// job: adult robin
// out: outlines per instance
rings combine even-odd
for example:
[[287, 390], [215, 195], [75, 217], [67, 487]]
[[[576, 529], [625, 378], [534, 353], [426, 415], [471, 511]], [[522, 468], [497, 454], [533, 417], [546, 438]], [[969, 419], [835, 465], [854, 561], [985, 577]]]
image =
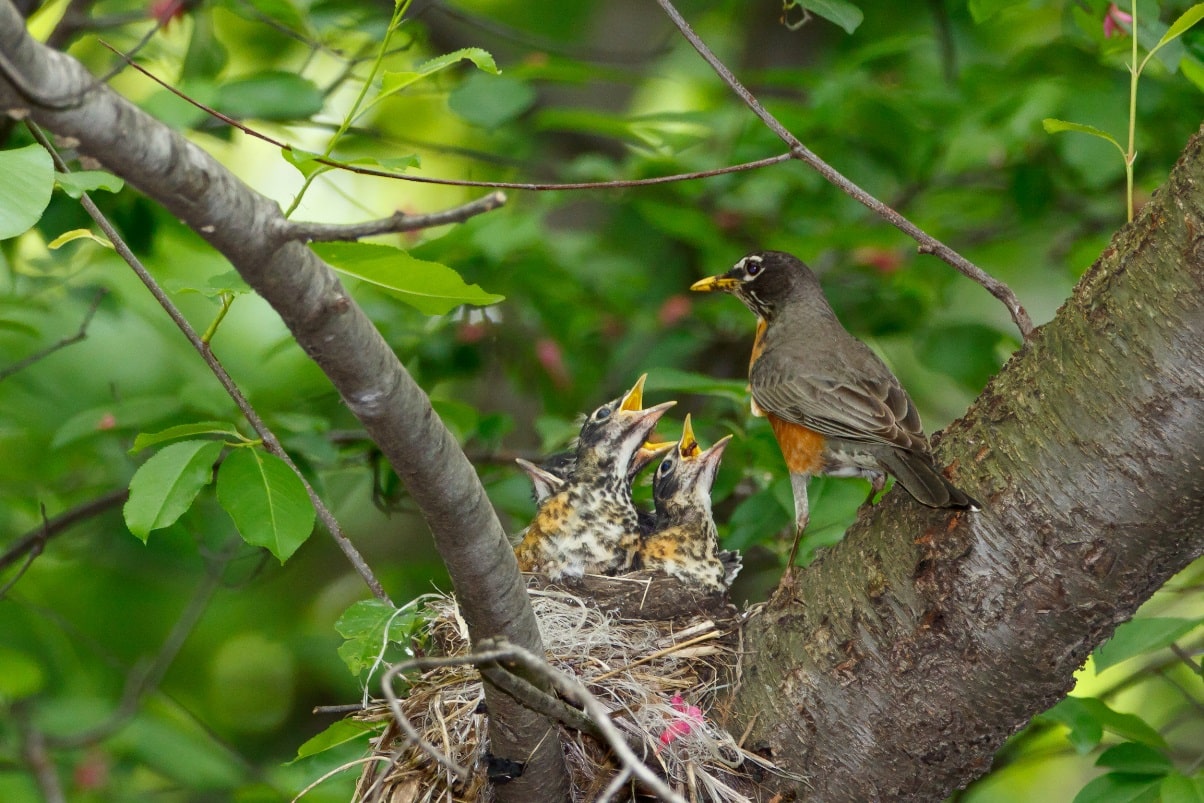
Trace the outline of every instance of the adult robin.
[[753, 414], [767, 417], [789, 470], [795, 503], [796, 538], [790, 561], [809, 518], [807, 483], [810, 476], [863, 477], [872, 481], [874, 494], [881, 490], [889, 473], [920, 503], [935, 508], [980, 509], [977, 501], [953, 485], [936, 465], [914, 404], [890, 369], [863, 343], [844, 329], [822, 292], [817, 276], [801, 261], [787, 252], [765, 251], [744, 256], [729, 272], [695, 282], [690, 289], [703, 292], [724, 291], [738, 297], [758, 318], [749, 371]]
[[702, 450], [693, 433], [691, 419], [687, 414], [678, 447], [663, 459], [653, 478], [653, 493], [656, 510], [656, 527], [645, 540], [639, 553], [642, 568], [663, 572], [694, 588], [709, 594], [721, 593], [728, 588], [742, 566], [738, 553], [720, 550], [717, 529], [712, 516], [710, 491], [724, 451], [731, 439], [729, 434], [706, 450]]
[[521, 571], [544, 573], [555, 579], [593, 574], [612, 574], [631, 569], [641, 540], [639, 518], [630, 493], [631, 467], [636, 454], [664, 412], [676, 403], [669, 401], [643, 410], [641, 397], [646, 374], [624, 395], [601, 406], [587, 417], [580, 432], [571, 466], [563, 478], [545, 469], [541, 479], [536, 479], [538, 495], [545, 491], [549, 493], [539, 506], [534, 519], [524, 531], [515, 551]]

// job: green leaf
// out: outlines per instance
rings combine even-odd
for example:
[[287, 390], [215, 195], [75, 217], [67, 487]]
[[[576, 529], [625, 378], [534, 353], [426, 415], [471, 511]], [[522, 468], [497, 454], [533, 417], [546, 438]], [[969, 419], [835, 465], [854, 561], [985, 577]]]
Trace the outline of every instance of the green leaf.
[[1180, 61], [1180, 69], [1183, 75], [1199, 90], [1204, 92], [1204, 64], [1192, 57], [1186, 57]]
[[256, 448], [235, 449], [219, 468], [217, 483], [218, 501], [234, 521], [241, 536], [249, 544], [266, 548], [282, 563], [307, 540], [313, 529], [315, 512], [302, 481], [280, 458]]
[[244, 295], [250, 293], [251, 289], [235, 270], [230, 270], [210, 277], [202, 284], [197, 283], [195, 279], [177, 280], [163, 280], [163, 285], [173, 292], [180, 293], [196, 293], [209, 298], [219, 298], [224, 295]]
[[59, 173], [55, 175], [56, 183], [63, 191], [71, 197], [77, 199], [81, 197], [83, 193], [98, 190], [103, 190], [116, 193], [121, 191], [124, 187], [124, 180], [105, 171], [93, 170], [83, 170], [70, 173]]
[[326, 158], [322, 154], [305, 150], [291, 146], [285, 146], [281, 151], [283, 158], [297, 169], [306, 178], [331, 170], [332, 166], [318, 160]]
[[1204, 803], [1204, 776], [1198, 775], [1192, 779], [1176, 772], [1171, 772], [1162, 779], [1160, 786], [1161, 803]]
[[123, 511], [127, 526], [133, 534], [145, 542], [151, 531], [171, 525], [190, 507], [201, 489], [211, 481], [213, 467], [225, 445], [218, 442], [193, 440], [169, 445], [153, 456], [136, 471], [130, 482], [130, 494]]
[[1124, 742], [1108, 748], [1099, 757], [1096, 762], [1097, 766], [1108, 767], [1113, 770], [1127, 774], [1164, 775], [1174, 769], [1171, 760], [1162, 752], [1146, 745], [1133, 742]]
[[1043, 118], [1042, 123], [1046, 133], [1074, 132], [1087, 134], [1112, 143], [1124, 157], [1125, 150], [1113, 136], [1104, 131], [1093, 126], [1065, 121], [1054, 118]]
[[747, 380], [723, 379], [700, 373], [668, 368], [659, 368], [649, 373], [646, 388], [647, 393], [686, 393], [712, 396], [729, 400], [740, 406], [746, 405], [751, 399]]
[[149, 396], [133, 398], [87, 409], [68, 418], [56, 431], [51, 441], [50, 448], [59, 448], [80, 439], [100, 433], [144, 428], [148, 424], [163, 420], [180, 409], [180, 399], [176, 396]]
[[298, 747], [296, 758], [289, 765], [298, 760], [321, 753], [356, 739], [368, 733], [379, 730], [384, 726], [381, 722], [373, 722], [351, 719], [344, 719], [335, 722], [318, 734], [310, 738]]
[[311, 246], [320, 257], [342, 273], [377, 286], [427, 315], [442, 315], [463, 304], [483, 306], [500, 302], [505, 297], [484, 291], [477, 284], [466, 284], [457, 272], [441, 264], [417, 259], [401, 249], [383, 245], [354, 242], [350, 243], [316, 243]]
[[22, 148], [0, 151], [0, 175], [3, 179], [0, 183], [0, 240], [14, 237], [30, 229], [41, 217], [49, 203], [54, 185], [54, 171], [52, 159], [47, 151], [39, 145], [33, 144]]
[[497, 76], [499, 71], [491, 54], [480, 48], [468, 47], [429, 60], [420, 65], [413, 71], [385, 72], [382, 77], [381, 90], [377, 97], [377, 100], [396, 93], [417, 82], [464, 60], [469, 60], [481, 70]]
[[1079, 754], [1085, 754], [1099, 744], [1105, 729], [1124, 738], [1157, 748], [1166, 748], [1166, 743], [1162, 736], [1138, 716], [1116, 712], [1098, 698], [1069, 696], [1039, 716], [1043, 720], [1064, 725], [1070, 729], [1068, 739]]
[[1073, 803], [1153, 803], [1158, 800], [1161, 778], [1153, 778], [1141, 775], [1133, 776], [1120, 773], [1108, 773], [1094, 779], [1084, 786], [1076, 796]]
[[1197, 3], [1188, 9], [1173, 22], [1155, 46], [1149, 51], [1151, 55], [1166, 44], [1180, 36], [1204, 18], [1204, 3]]
[[462, 119], [471, 124], [487, 129], [494, 129], [518, 117], [533, 106], [537, 98], [537, 93], [528, 83], [508, 77], [474, 74], [461, 83], [448, 97], [449, 108]]
[[150, 446], [169, 441], [197, 435], [216, 435], [224, 438], [229, 436], [241, 441], [247, 440], [238, 431], [234, 425], [227, 422], [206, 421], [174, 426], [152, 434], [142, 433], [138, 434], [129, 453], [134, 454]]
[[975, 23], [981, 23], [1003, 10], [1010, 7], [1024, 4], [1026, 0], [969, 0], [968, 6]]
[[324, 103], [324, 95], [312, 82], [292, 72], [278, 71], [264, 71], [251, 76], [223, 83], [219, 88], [215, 105], [218, 110], [236, 119], [285, 120], [307, 119], [322, 110]]
[[1094, 665], [1097, 673], [1116, 664], [1133, 657], [1167, 647], [1175, 641], [1200, 625], [1202, 620], [1151, 617], [1134, 619], [1119, 626], [1111, 639], [1099, 647], [1093, 654]]
[[372, 666], [384, 651], [388, 642], [407, 642], [418, 623], [424, 621], [421, 615], [415, 608], [397, 609], [379, 600], [360, 600], [351, 605], [335, 623], [335, 630], [347, 640], [338, 649], [338, 653], [353, 674], [358, 676], [362, 671]]
[[839, 26], [848, 34], [852, 34], [864, 19], [864, 14], [859, 8], [847, 0], [798, 0], [798, 4], [809, 11]]
[[56, 250], [69, 243], [81, 239], [89, 239], [106, 248], [113, 249], [113, 244], [105, 237], [98, 235], [87, 229], [75, 229], [63, 233], [48, 243], [47, 248], [51, 250]]
[[35, 658], [20, 650], [0, 645], [0, 703], [7, 703], [29, 697], [41, 691], [45, 684], [45, 674], [40, 664]]

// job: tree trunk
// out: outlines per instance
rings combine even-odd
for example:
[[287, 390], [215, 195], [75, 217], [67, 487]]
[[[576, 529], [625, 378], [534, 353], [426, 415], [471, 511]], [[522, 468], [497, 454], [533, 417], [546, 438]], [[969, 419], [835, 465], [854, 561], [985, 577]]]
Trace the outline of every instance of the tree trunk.
[[800, 792], [813, 801], [938, 800], [985, 772], [1005, 739], [1068, 692], [1085, 657], [1168, 578], [1204, 551], [1204, 167], [1204, 134], [1194, 136], [1166, 184], [1132, 224], [1122, 229], [1056, 316], [1015, 355], [966, 414], [945, 432], [938, 452], [958, 484], [985, 504], [979, 514], [922, 509], [899, 490], [862, 515], [843, 541], [778, 592], [746, 632], [745, 673], [735, 701], [739, 720], [757, 718], [748, 743], [810, 780]]

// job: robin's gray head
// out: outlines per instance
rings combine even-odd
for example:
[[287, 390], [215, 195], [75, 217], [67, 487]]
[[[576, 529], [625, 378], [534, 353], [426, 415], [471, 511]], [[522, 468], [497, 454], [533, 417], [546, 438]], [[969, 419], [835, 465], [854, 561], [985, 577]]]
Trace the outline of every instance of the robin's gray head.
[[683, 427], [683, 433], [675, 449], [666, 456], [658, 468], [653, 480], [653, 490], [658, 526], [686, 523], [692, 518], [710, 517], [711, 506], [710, 493], [723, 453], [732, 437], [728, 435], [716, 442], [710, 449], [702, 450], [693, 433], [690, 416], [687, 414]]
[[592, 473], [605, 473], [626, 480], [638, 453], [645, 449], [651, 454], [638, 464], [640, 468], [658, 454], [663, 453], [670, 445], [649, 443], [648, 439], [657, 421], [675, 402], [666, 402], [646, 409], [642, 407], [642, 392], [646, 377], [645, 373], [626, 394], [595, 409], [586, 419], [579, 434], [572, 473], [574, 479], [582, 479]]
[[764, 251], [750, 254], [741, 259], [727, 273], [697, 281], [689, 289], [701, 292], [725, 291], [737, 297], [758, 316], [769, 320], [788, 300], [811, 297], [824, 298], [817, 277], [802, 261], [787, 253], [778, 251]]

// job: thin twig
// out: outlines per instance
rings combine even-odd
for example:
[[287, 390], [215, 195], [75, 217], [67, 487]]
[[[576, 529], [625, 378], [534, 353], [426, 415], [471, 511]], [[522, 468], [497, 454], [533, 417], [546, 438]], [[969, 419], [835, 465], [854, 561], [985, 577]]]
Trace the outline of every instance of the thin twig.
[[776, 118], [760, 102], [735, 76], [731, 71], [706, 45], [677, 10], [670, 0], [656, 0], [685, 38], [728, 86], [770, 130], [789, 146], [792, 157], [807, 164], [832, 184], [917, 241], [919, 252], [935, 255], [981, 285], [1005, 305], [1023, 337], [1027, 339], [1033, 330], [1031, 319], [1010, 288], [981, 269], [947, 246], [924, 232], [903, 216], [849, 180], [811, 151]]
[[[708, 170], [639, 179], [590, 182], [542, 183], [474, 181], [410, 175], [340, 162], [333, 159], [317, 156], [313, 157], [313, 162], [351, 173], [411, 182], [455, 186], [537, 191], [616, 189], [664, 184], [706, 178], [751, 170], [782, 163], [795, 158], [791, 152], [776, 156]], [[262, 133], [190, 97], [139, 65], [107, 42], [100, 42], [126, 61], [130, 66], [173, 94], [213, 117], [240, 130], [247, 135], [283, 149], [293, 149], [290, 144]]]
[[287, 238], [305, 241], [352, 241], [370, 236], [419, 230], [447, 224], [461, 222], [499, 207], [506, 203], [507, 198], [504, 192], [496, 191], [475, 200], [440, 212], [416, 215], [409, 215], [399, 211], [386, 218], [354, 224], [336, 224], [289, 221], [283, 233]]
[[0, 556], [0, 571], [5, 569], [32, 551], [40, 552], [47, 541], [60, 534], [79, 522], [100, 514], [125, 502], [129, 493], [128, 488], [121, 488], [98, 497], [47, 520], [20, 537]]
[[87, 338], [87, 330], [102, 300], [108, 293], [107, 289], [101, 288], [96, 293], [76, 333], [63, 338], [56, 343], [50, 346], [32, 354], [0, 371], [0, 383], [20, 371], [60, 350], [83, 340]]
[[[354, 545], [342, 530], [336, 518], [282, 446], [272, 430], [264, 422], [214, 354], [124, 241], [117, 230], [85, 192], [80, 199], [80, 203], [109, 239], [118, 255], [128, 264], [191, 344], [218, 380], [262, 441], [265, 449], [283, 461], [300, 480], [319, 518], [354, 568], [377, 598], [391, 605], [391, 601], [373, 572]], [[66, 165], [43, 132], [31, 120], [26, 122], [33, 136], [51, 155], [59, 171], [67, 172]]]
[[31, 770], [44, 803], [65, 803], [66, 799], [55, 763], [47, 748], [45, 736], [37, 727], [24, 705], [16, 707], [15, 718], [20, 737], [22, 757]]

